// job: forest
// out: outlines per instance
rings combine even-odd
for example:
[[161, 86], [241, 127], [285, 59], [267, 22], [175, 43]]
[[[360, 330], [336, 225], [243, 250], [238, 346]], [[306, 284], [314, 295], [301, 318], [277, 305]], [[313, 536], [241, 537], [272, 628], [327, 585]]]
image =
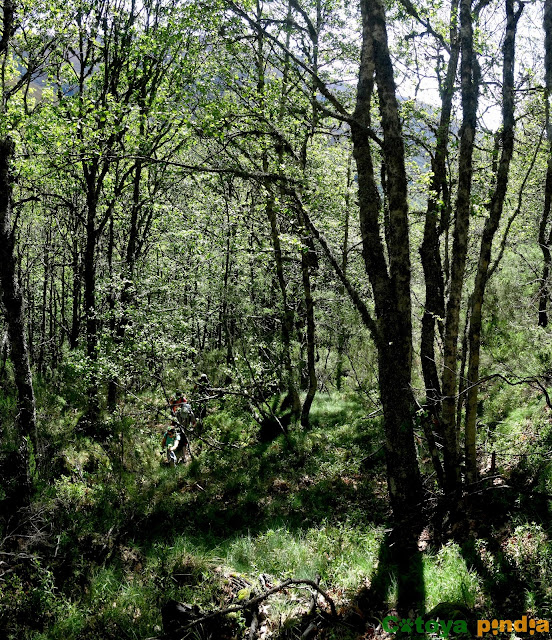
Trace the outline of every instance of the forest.
[[552, 637], [552, 211], [552, 0], [1, 0], [0, 44], [0, 640], [386, 640], [401, 638]]

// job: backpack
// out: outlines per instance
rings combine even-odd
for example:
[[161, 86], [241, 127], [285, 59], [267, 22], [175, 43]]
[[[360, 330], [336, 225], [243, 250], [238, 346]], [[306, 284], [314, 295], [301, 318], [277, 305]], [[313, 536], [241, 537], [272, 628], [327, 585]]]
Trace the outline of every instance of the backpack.
[[180, 436], [180, 441], [177, 449], [178, 451], [184, 448], [188, 443], [188, 439], [186, 434], [186, 430], [195, 419], [190, 403], [183, 403], [178, 409], [175, 415], [176, 419], [176, 429]]
[[193, 420], [194, 416], [190, 403], [183, 403], [179, 408], [177, 412], [179, 425], [182, 427], [187, 428]]
[[178, 452], [182, 451], [188, 443], [187, 437], [186, 436], [184, 432], [180, 426], [177, 426], [177, 432], [180, 436], [178, 444], [176, 450]]

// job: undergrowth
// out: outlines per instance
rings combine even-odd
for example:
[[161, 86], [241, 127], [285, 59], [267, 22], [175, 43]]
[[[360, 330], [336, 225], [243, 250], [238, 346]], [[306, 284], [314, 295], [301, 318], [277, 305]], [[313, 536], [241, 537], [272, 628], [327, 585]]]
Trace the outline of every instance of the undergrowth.
[[[7, 640], [96, 640], [157, 637], [162, 634], [161, 608], [172, 600], [197, 605], [203, 612], [222, 607], [290, 577], [316, 580], [334, 600], [345, 618], [354, 617], [355, 625], [327, 630], [319, 638], [360, 639], [376, 618], [397, 605], [397, 578], [382, 552], [389, 515], [380, 424], [355, 397], [318, 394], [313, 407], [310, 431], [295, 427], [268, 443], [259, 442], [257, 424], [236, 400], [211, 411], [203, 426], [202, 437], [191, 442], [194, 459], [173, 469], [164, 466], [158, 450], [164, 425], [129, 409], [110, 419], [111, 439], [101, 445], [75, 431], [77, 417], [57, 395], [44, 405], [49, 413], [44, 448], [58, 453], [43, 463], [32, 512], [28, 514], [37, 532], [14, 563], [14, 570], [0, 582], [0, 629]], [[522, 498], [503, 500], [490, 491], [484, 529], [477, 522], [463, 539], [437, 548], [430, 542], [422, 556], [419, 580], [423, 587], [425, 613], [448, 601], [485, 616], [506, 608], [505, 595], [514, 580], [520, 591], [512, 607], [541, 616], [552, 615], [552, 556], [547, 522], [524, 509]], [[530, 478], [541, 491], [549, 491], [550, 469], [530, 456], [536, 451], [545, 454], [550, 432], [540, 401], [532, 397], [523, 410], [513, 407], [499, 418], [500, 399], [490, 398], [487, 420], [494, 428], [479, 432], [488, 451], [505, 443], [517, 453], [500, 458], [501, 472]], [[304, 589], [276, 595], [266, 602], [265, 638], [300, 638], [302, 620], [311, 608], [312, 598]], [[362, 610], [358, 594], [386, 575], [382, 610]], [[243, 617], [236, 614], [233, 634], [245, 634], [248, 625]], [[501, 521], [493, 517], [502, 509]]]

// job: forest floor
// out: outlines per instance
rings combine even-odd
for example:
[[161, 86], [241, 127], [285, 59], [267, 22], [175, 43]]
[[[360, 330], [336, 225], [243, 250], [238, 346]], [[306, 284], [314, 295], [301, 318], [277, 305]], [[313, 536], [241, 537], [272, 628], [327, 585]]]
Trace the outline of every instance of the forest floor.
[[[54, 453], [41, 462], [51, 479], [37, 484], [35, 501], [16, 530], [7, 529], [0, 559], [0, 638], [21, 640], [87, 640], [179, 638], [223, 640], [249, 638], [351, 640], [394, 637], [475, 637], [477, 620], [552, 620], [552, 550], [550, 540], [551, 431], [539, 399], [527, 398], [525, 415], [512, 413], [491, 429], [481, 444], [484, 479], [460, 519], [442, 522], [430, 508], [419, 515], [428, 522], [419, 538], [419, 559], [411, 569], [423, 602], [411, 616], [419, 621], [397, 633], [391, 628], [401, 579], [388, 554], [389, 514], [380, 423], [356, 396], [319, 394], [315, 400], [309, 432], [296, 427], [269, 442], [259, 442], [259, 428], [236, 399], [211, 409], [199, 437], [192, 440], [193, 459], [172, 469], [163, 464], [159, 450], [164, 423], [155, 420], [154, 397], [144, 397], [109, 425], [114, 436], [104, 446], [74, 433], [74, 415], [60, 398], [51, 400], [48, 445]], [[217, 610], [237, 608], [225, 618], [217, 617], [174, 633], [177, 602], [191, 621]], [[444, 629], [438, 621], [467, 621]], [[427, 465], [420, 434], [420, 460]], [[252, 598], [262, 597], [253, 607]]]

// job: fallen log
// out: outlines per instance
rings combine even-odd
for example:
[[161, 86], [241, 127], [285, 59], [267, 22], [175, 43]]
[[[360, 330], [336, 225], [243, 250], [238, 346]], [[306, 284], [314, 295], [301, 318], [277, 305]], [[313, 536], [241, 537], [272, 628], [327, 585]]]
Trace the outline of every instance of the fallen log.
[[[178, 638], [183, 640], [188, 637], [188, 632], [199, 625], [205, 628], [209, 626], [208, 624], [218, 618], [239, 612], [248, 612], [251, 617], [251, 623], [249, 636], [250, 640], [255, 640], [258, 624], [258, 605], [271, 596], [290, 587], [308, 586], [321, 596], [327, 603], [330, 609], [331, 617], [337, 620], [337, 613], [335, 605], [332, 599], [315, 581], [304, 579], [287, 579], [278, 585], [266, 590], [259, 594], [252, 597], [240, 604], [232, 605], [228, 607], [209, 612], [201, 612], [198, 607], [172, 600], [165, 605], [162, 610], [163, 627], [166, 635], [162, 638]], [[163, 640], [160, 638], [148, 640]]]

